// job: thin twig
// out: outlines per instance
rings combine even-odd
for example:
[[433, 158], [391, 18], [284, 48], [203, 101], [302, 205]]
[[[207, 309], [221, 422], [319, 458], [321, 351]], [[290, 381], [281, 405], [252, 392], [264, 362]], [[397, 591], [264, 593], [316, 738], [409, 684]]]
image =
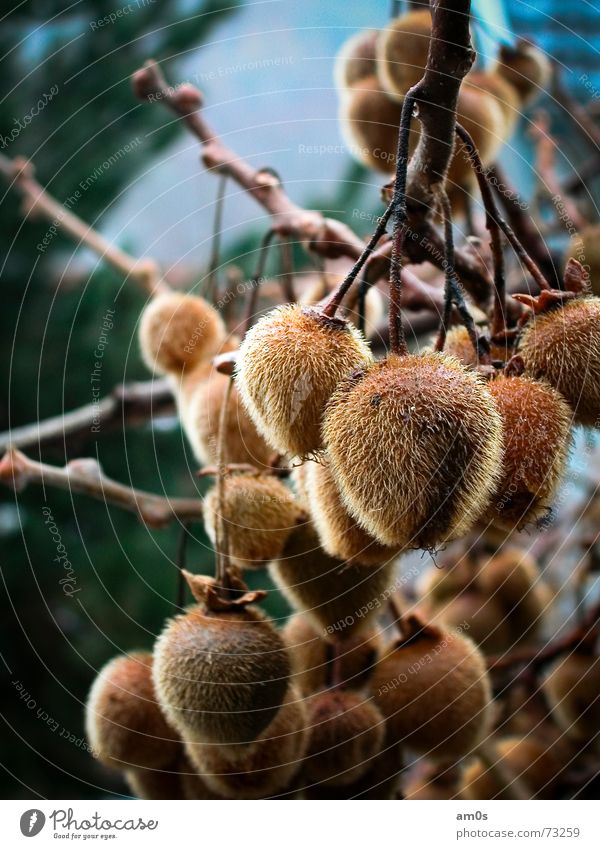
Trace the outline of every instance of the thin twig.
[[124, 276], [137, 282], [146, 291], [152, 294], [169, 288], [160, 275], [157, 264], [151, 258], [136, 259], [111, 243], [99, 233], [50, 195], [36, 180], [32, 163], [21, 157], [12, 160], [0, 153], [0, 171], [23, 196], [26, 214], [40, 215], [60, 227], [79, 243], [85, 245]]
[[225, 194], [228, 178], [226, 174], [222, 174], [219, 178], [214, 212], [211, 245], [211, 251], [206, 289], [206, 297], [214, 303], [218, 300], [218, 270], [220, 262], [220, 255], [224, 206]]
[[202, 520], [203, 510], [200, 498], [168, 498], [131, 488], [106, 477], [97, 461], [92, 458], [84, 458], [71, 461], [62, 468], [34, 461], [19, 451], [10, 449], [0, 461], [0, 481], [18, 492], [31, 484], [54, 487], [89, 496], [108, 504], [113, 504], [136, 514], [145, 525], [152, 528], [162, 528], [175, 521]]
[[500, 215], [490, 186], [485, 176], [483, 165], [473, 139], [465, 128], [457, 122], [456, 127], [456, 134], [463, 144], [468, 155], [478, 183], [486, 218], [486, 227], [490, 235], [490, 240], [492, 255], [494, 283], [494, 304], [492, 322], [492, 336], [499, 334], [506, 328], [506, 286], [503, 247], [499, 221]]
[[91, 438], [116, 427], [142, 423], [148, 420], [175, 413], [175, 405], [171, 386], [167, 379], [118, 385], [110, 394], [99, 401], [48, 419], [12, 429], [0, 434], [0, 455], [10, 448], [28, 449], [48, 444], [63, 443], [68, 439]]
[[217, 514], [215, 518], [216, 564], [216, 587], [222, 589], [226, 594], [230, 587], [228, 568], [229, 564], [229, 540], [227, 520], [225, 514], [225, 495], [226, 429], [229, 403], [234, 382], [230, 377], [221, 407], [219, 419], [217, 453]]
[[488, 668], [492, 671], [496, 671], [521, 666], [527, 669], [539, 669], [546, 665], [562, 654], [566, 654], [586, 645], [598, 637], [600, 630], [600, 602], [597, 602], [588, 612], [581, 623], [565, 636], [554, 641], [542, 648], [536, 647], [517, 649], [506, 654], [493, 656], [488, 659]]
[[250, 291], [247, 303], [244, 325], [244, 333], [247, 333], [253, 323], [255, 315], [259, 289], [263, 280], [269, 249], [276, 234], [272, 229], [266, 233], [261, 242], [256, 269], [250, 283]]
[[203, 97], [200, 91], [190, 84], [185, 84], [175, 87], [168, 85], [155, 61], [149, 60], [143, 67], [134, 73], [132, 80], [134, 92], [140, 98], [148, 101], [161, 103], [181, 118], [188, 128], [202, 144], [201, 156], [205, 167], [212, 171], [227, 175], [254, 198], [272, 218], [271, 227], [277, 234], [291, 236], [307, 242], [316, 253], [333, 258], [347, 256], [357, 259], [365, 245], [349, 227], [338, 221], [324, 217], [320, 212], [306, 210], [291, 201], [284, 190], [279, 179], [270, 169], [264, 168], [257, 171], [230, 149], [226, 147], [206, 121], [202, 112]]
[[282, 238], [280, 242], [281, 266], [281, 286], [285, 299], [290, 303], [296, 302], [296, 298], [294, 286], [294, 267], [293, 244], [289, 238]]
[[467, 331], [475, 352], [481, 363], [485, 365], [490, 363], [489, 351], [484, 346], [483, 340], [479, 338], [472, 315], [469, 311], [465, 300], [461, 285], [454, 268], [454, 242], [453, 235], [451, 205], [445, 190], [440, 189], [440, 198], [444, 216], [444, 221], [446, 252], [446, 270], [445, 303], [442, 321], [436, 345], [436, 350], [443, 351], [447, 332], [450, 321], [453, 303], [457, 309], [462, 322]]
[[400, 121], [395, 174], [393, 206], [394, 223], [392, 252], [390, 270], [390, 294], [389, 327], [390, 349], [391, 353], [403, 355], [408, 352], [401, 316], [402, 274], [402, 262], [407, 215], [406, 192], [409, 151], [409, 136], [412, 117], [416, 99], [414, 92], [414, 88], [408, 91], [404, 99]]

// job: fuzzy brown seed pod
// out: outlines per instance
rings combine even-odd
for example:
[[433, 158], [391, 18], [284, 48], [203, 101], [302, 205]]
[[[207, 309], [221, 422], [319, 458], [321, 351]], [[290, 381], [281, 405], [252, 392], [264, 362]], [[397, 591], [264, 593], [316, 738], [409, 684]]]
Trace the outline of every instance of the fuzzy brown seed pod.
[[508, 612], [515, 641], [535, 637], [543, 622], [543, 616], [552, 599], [551, 590], [541, 577], [537, 563], [527, 551], [516, 547], [507, 547], [493, 556], [487, 563], [481, 565], [477, 578], [477, 585], [489, 596], [498, 599]]
[[151, 800], [184, 799], [184, 794], [181, 775], [176, 763], [170, 767], [161, 770], [139, 769], [141, 768], [125, 770], [125, 778], [134, 796], [140, 799]]
[[330, 556], [349, 563], [368, 566], [381, 564], [388, 561], [399, 553], [398, 549], [382, 545], [363, 529], [350, 515], [342, 502], [340, 492], [332, 475], [329, 462], [326, 456], [318, 463], [308, 462], [306, 472], [306, 490], [308, 495], [309, 511], [324, 551]]
[[547, 56], [536, 46], [524, 40], [520, 40], [515, 47], [501, 46], [498, 61], [492, 70], [502, 76], [518, 93], [522, 106], [530, 103], [538, 96], [547, 90], [551, 82], [552, 72], [552, 65]]
[[352, 88], [359, 82], [365, 78], [376, 74], [376, 43], [379, 33], [375, 30], [366, 30], [358, 33], [346, 40], [336, 58], [334, 66], [334, 80], [337, 90], [343, 92]]
[[344, 502], [350, 513], [380, 542], [389, 546], [432, 548], [464, 534], [484, 510], [497, 482], [502, 454], [502, 425], [492, 397], [480, 378], [452, 357], [437, 353], [426, 353], [421, 355], [389, 356], [385, 361], [355, 372], [340, 384], [329, 402], [324, 419], [323, 434], [332, 470]]
[[[229, 475], [223, 482], [223, 513], [226, 536], [228, 541], [228, 554], [232, 562], [241, 568], [257, 568], [280, 556], [288, 537], [303, 515], [290, 490], [279, 480], [272, 475], [260, 474]], [[213, 487], [206, 495], [204, 501], [204, 523], [207, 534], [214, 546], [217, 539], [217, 522], [220, 521], [218, 487]]]
[[365, 339], [353, 325], [338, 319], [329, 319], [317, 310], [292, 304], [274, 309], [256, 323], [246, 335], [240, 348], [237, 365], [236, 381], [244, 404], [259, 430], [276, 451], [307, 457], [321, 448], [320, 426], [325, 405], [338, 382], [356, 366], [373, 361]]
[[205, 784], [211, 789], [227, 798], [242, 799], [255, 799], [271, 797], [285, 790], [301, 767], [308, 741], [307, 721], [308, 717], [305, 702], [294, 687], [290, 687], [283, 704], [269, 725], [251, 745], [210, 746], [188, 742], [187, 747], [188, 756], [199, 772]]
[[461, 634], [432, 626], [424, 627], [415, 617], [413, 635], [389, 650], [377, 664], [371, 683], [372, 698], [386, 718], [391, 738], [421, 754], [436, 758], [463, 757], [473, 750], [489, 730], [491, 693], [484, 657], [470, 639]]
[[497, 599], [475, 590], [468, 590], [444, 601], [424, 606], [423, 610], [431, 623], [449, 629], [464, 630], [484, 654], [497, 654], [507, 650], [519, 641], [519, 635], [514, 632], [511, 620], [505, 608]]
[[381, 713], [373, 703], [356, 693], [345, 690], [329, 690], [315, 695], [308, 700], [310, 739], [303, 768], [303, 778], [308, 781], [335, 786], [349, 785], [360, 779], [371, 767], [374, 759], [381, 750], [385, 735], [385, 722]]
[[125, 656], [118, 656], [104, 666], [94, 681], [87, 700], [85, 721], [88, 740], [95, 756], [104, 764], [115, 767], [138, 767], [150, 770], [168, 767], [174, 760], [180, 749], [180, 742], [177, 734], [168, 723], [157, 701], [152, 678], [153, 659], [151, 654], [138, 652]]
[[185, 369], [189, 369], [213, 356], [225, 339], [226, 331], [222, 319], [213, 307], [200, 297], [168, 291], [155, 296], [145, 308], [140, 319], [139, 332], [139, 339], [142, 356], [149, 369], [164, 374], [180, 375]]
[[[561, 764], [552, 751], [540, 742], [532, 738], [523, 738], [511, 737], [499, 741], [494, 747], [498, 765], [512, 781], [516, 780], [529, 791], [531, 797], [540, 799], [553, 798], [553, 794], [560, 775]], [[463, 799], [478, 800], [492, 799], [502, 794], [505, 788], [501, 786], [492, 772], [477, 759], [465, 771], [461, 791]], [[514, 782], [510, 785], [514, 791]]]
[[157, 695], [169, 721], [187, 741], [191, 734], [197, 740], [209, 743], [238, 743], [252, 741], [264, 730], [280, 708], [287, 688], [290, 671], [289, 658], [282, 639], [259, 609], [247, 607], [240, 610], [210, 611], [200, 605], [169, 621], [155, 644], [154, 677]]
[[519, 94], [513, 85], [496, 71], [472, 71], [465, 77], [465, 84], [481, 92], [492, 96], [499, 108], [503, 119], [503, 125], [499, 127], [499, 139], [505, 140], [511, 137], [521, 113], [522, 102]]
[[565, 472], [570, 443], [572, 414], [569, 406], [560, 393], [547, 383], [524, 376], [501, 376], [490, 382], [488, 386], [504, 424], [504, 451], [502, 463], [502, 476], [488, 509], [482, 518], [508, 528], [521, 527], [547, 515]]
[[[450, 329], [447, 334], [444, 348], [444, 352], [455, 357], [465, 365], [472, 367], [480, 366], [481, 362], [475, 350], [467, 329], [464, 325], [458, 325]], [[512, 353], [507, 344], [490, 343], [490, 353], [492, 361], [496, 360], [504, 363], [509, 359]]]
[[[288, 647], [292, 669], [292, 681], [304, 695], [310, 695], [324, 688], [328, 685], [333, 664], [333, 647], [319, 634], [310, 620], [303, 614], [293, 614], [285, 625], [282, 635]], [[335, 648], [337, 669], [337, 686], [357, 690], [365, 685], [383, 648], [383, 639], [378, 631], [368, 628], [351, 638], [338, 643]]]
[[314, 528], [309, 524], [304, 524], [291, 534], [281, 557], [269, 566], [271, 576], [293, 607], [303, 612], [313, 623], [318, 634], [328, 641], [336, 642], [350, 638], [359, 633], [385, 604], [394, 588], [395, 560], [379, 566], [368, 567], [346, 564], [342, 561], [329, 557], [321, 548]]
[[400, 16], [391, 21], [378, 37], [376, 45], [377, 73], [382, 85], [389, 94], [398, 99], [402, 99], [408, 90], [422, 78], [426, 66], [431, 32], [431, 16], [429, 11], [419, 10]]
[[572, 236], [564, 256], [565, 268], [570, 258], [574, 259], [581, 263], [589, 277], [589, 283], [592, 293], [600, 297], [600, 225], [594, 224], [583, 228]]
[[347, 146], [352, 156], [367, 167], [385, 174], [392, 174], [395, 168], [401, 105], [390, 98], [388, 94], [382, 90], [376, 77], [371, 76], [358, 81], [350, 92], [340, 100], [340, 127]]
[[[227, 395], [230, 378], [218, 372], [209, 364], [193, 372], [178, 394], [178, 405], [183, 428], [198, 461], [204, 464], [218, 463], [218, 435], [221, 409]], [[258, 432], [241, 401], [239, 393], [234, 385], [229, 394], [224, 434], [225, 448], [225, 463], [247, 463], [259, 468], [268, 467], [273, 451]]]
[[525, 364], [526, 373], [534, 378], [546, 380], [565, 397], [574, 412], [574, 418], [578, 423], [597, 427], [600, 420], [600, 298], [582, 297], [568, 301], [565, 305], [533, 316], [524, 329], [519, 352]]
[[592, 654], [577, 652], [561, 658], [549, 669], [543, 685], [543, 691], [552, 710], [553, 717], [559, 726], [572, 740], [584, 743], [595, 741], [598, 746], [600, 734], [600, 658]]
[[318, 784], [302, 782], [302, 797], [308, 799], [375, 799], [380, 800], [397, 798], [401, 776], [403, 769], [403, 760], [401, 748], [386, 737], [380, 752], [371, 762], [371, 768], [352, 784], [340, 786], [328, 784]]

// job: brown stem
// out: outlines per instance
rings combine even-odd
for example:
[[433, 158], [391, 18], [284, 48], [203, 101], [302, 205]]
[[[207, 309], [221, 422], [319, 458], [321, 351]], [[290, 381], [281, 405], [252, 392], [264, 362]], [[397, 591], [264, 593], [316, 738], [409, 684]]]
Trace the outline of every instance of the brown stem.
[[246, 334], [252, 325], [256, 311], [258, 295], [258, 291], [261, 285], [264, 274], [269, 248], [276, 234], [274, 230], [270, 229], [264, 236], [259, 250], [259, 256], [255, 272], [250, 283], [250, 293], [248, 298], [243, 332]]
[[398, 629], [401, 638], [405, 638], [410, 635], [410, 631], [407, 627], [405, 620], [404, 612], [402, 608], [402, 601], [398, 591], [394, 591], [390, 596], [388, 602], [391, 615], [395, 624]]
[[400, 120], [393, 199], [394, 217], [393, 242], [390, 271], [390, 298], [389, 321], [390, 353], [402, 355], [408, 354], [408, 350], [401, 317], [402, 277], [402, 259], [407, 217], [406, 190], [409, 155], [409, 134], [415, 103], [414, 89], [410, 89], [404, 99]]
[[234, 381], [232, 376], [229, 381], [220, 412], [218, 432], [217, 455], [217, 502], [218, 506], [215, 527], [216, 549], [216, 574], [215, 574], [217, 590], [222, 589], [226, 597], [231, 589], [228, 570], [229, 562], [229, 544], [227, 520], [225, 516], [225, 487], [226, 467], [225, 463], [226, 441], [226, 431], [228, 408]]
[[[496, 216], [495, 220], [521, 261], [526, 267], [540, 288], [550, 290], [552, 287], [537, 264], [529, 254], [505, 219], [495, 209]], [[464, 143], [479, 184], [483, 200], [483, 184], [486, 183], [486, 190], [494, 183], [490, 179], [490, 169], [484, 169], [471, 137], [465, 129], [457, 125], [456, 132]], [[491, 196], [491, 192], [486, 192], [485, 202], [489, 203]], [[505, 313], [504, 296], [501, 308], [503, 316]], [[505, 288], [504, 278], [500, 284], [503, 291]], [[501, 244], [496, 249], [501, 251]], [[486, 209], [486, 226], [487, 224], [487, 207]]]
[[337, 310], [363, 267], [373, 253], [379, 241], [384, 234], [388, 223], [392, 215], [394, 207], [394, 200], [388, 206], [384, 213], [379, 220], [376, 228], [369, 241], [356, 262], [345, 278], [332, 294], [326, 303], [323, 308], [323, 313], [326, 317], [331, 318], [335, 317]]
[[445, 303], [442, 321], [435, 348], [438, 352], [443, 350], [451, 316], [452, 306], [454, 304], [467, 331], [475, 352], [478, 358], [482, 364], [490, 364], [489, 350], [485, 348], [477, 332], [474, 321], [467, 307], [461, 285], [456, 275], [454, 264], [454, 245], [451, 206], [446, 192], [440, 188], [439, 193], [444, 216], [445, 241], [446, 249], [446, 270]]
[[174, 521], [186, 521], [201, 520], [203, 515], [202, 503], [199, 498], [174, 498], [162, 497], [128, 487], [105, 476], [97, 461], [92, 458], [84, 458], [71, 461], [63, 468], [36, 462], [17, 450], [11, 448], [0, 461], [0, 481], [18, 492], [30, 484], [40, 484], [83, 494], [107, 503], [113, 504], [136, 514], [145, 525], [152, 528], [162, 528]]
[[560, 282], [552, 256], [546, 244], [527, 211], [527, 206], [511, 184], [507, 176], [498, 164], [488, 167], [485, 172], [500, 205], [504, 211], [507, 220], [514, 232], [518, 232], [522, 243], [530, 255], [544, 272], [546, 278], [552, 280], [557, 287]]
[[272, 218], [271, 227], [277, 234], [292, 236], [305, 243], [316, 253], [333, 258], [348, 256], [355, 260], [363, 250], [364, 244], [352, 230], [341, 222], [324, 217], [320, 212], [304, 209], [292, 202], [283, 189], [280, 180], [268, 169], [255, 170], [232, 150], [226, 147], [206, 121], [201, 110], [203, 99], [201, 92], [192, 85], [186, 84], [175, 88], [167, 84], [156, 62], [151, 60], [133, 74], [132, 83], [137, 96], [148, 101], [161, 103], [181, 118], [188, 128], [201, 142], [203, 164], [210, 170], [227, 175], [258, 202]]
[[206, 294], [208, 299], [214, 303], [218, 300], [218, 269], [220, 261], [220, 255], [223, 217], [226, 186], [228, 178], [226, 174], [221, 174], [219, 179], [214, 213], [208, 276], [206, 286]]
[[494, 291], [494, 302], [492, 322], [492, 336], [499, 334], [506, 328], [506, 287], [504, 257], [501, 233], [499, 223], [500, 215], [489, 183], [484, 174], [484, 167], [472, 137], [464, 127], [457, 122], [456, 127], [456, 134], [463, 144], [469, 158], [477, 180], [486, 216], [486, 227], [490, 235], [490, 239], [493, 263]]
[[34, 178], [34, 169], [32, 163], [21, 157], [12, 160], [0, 153], [0, 171], [22, 195], [24, 199], [26, 212], [35, 215], [40, 215], [59, 226], [74, 239], [90, 249], [124, 276], [140, 284], [144, 290], [152, 294], [169, 288], [165, 281], [161, 279], [157, 264], [151, 259], [136, 259], [112, 244], [99, 233], [50, 195]]
[[416, 206], [420, 215], [429, 215], [434, 206], [435, 193], [439, 184], [444, 183], [454, 148], [456, 110], [461, 82], [471, 68], [475, 57], [470, 38], [470, 0], [431, 0], [432, 27], [426, 69], [423, 77], [412, 90], [417, 105], [421, 131], [418, 143], [410, 163], [407, 185], [407, 192], [412, 207]]
[[296, 298], [294, 284], [294, 267], [293, 246], [290, 238], [282, 238], [280, 242], [281, 264], [281, 286], [285, 299], [290, 303], [296, 303]]
[[597, 638], [600, 632], [600, 602], [598, 602], [588, 612], [581, 623], [565, 636], [550, 643], [543, 648], [536, 647], [517, 649], [506, 654], [490, 657], [488, 661], [488, 668], [492, 671], [507, 669], [516, 666], [522, 666], [526, 669], [540, 669], [559, 656], [586, 646]]
[[174, 414], [175, 410], [172, 388], [168, 379], [118, 385], [110, 394], [99, 401], [42, 421], [14, 428], [0, 434], [0, 455], [10, 448], [27, 449], [40, 447], [44, 445], [64, 444], [68, 439], [77, 440], [87, 440], [116, 427], [139, 424], [158, 417]]

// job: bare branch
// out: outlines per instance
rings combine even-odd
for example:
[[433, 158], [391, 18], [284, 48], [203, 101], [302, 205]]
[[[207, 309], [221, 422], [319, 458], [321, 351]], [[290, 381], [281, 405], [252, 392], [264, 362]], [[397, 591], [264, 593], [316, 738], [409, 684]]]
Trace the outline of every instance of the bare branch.
[[152, 528], [162, 528], [175, 521], [184, 522], [201, 520], [204, 513], [201, 498], [173, 498], [163, 497], [128, 487], [105, 476], [97, 461], [92, 458], [77, 459], [70, 462], [63, 468], [33, 461], [21, 452], [11, 448], [0, 461], [0, 482], [12, 488], [17, 492], [32, 484], [54, 487], [89, 496], [108, 504], [113, 504], [136, 514], [145, 525]]
[[12, 160], [0, 153], [0, 172], [21, 194], [24, 200], [24, 215], [41, 216], [59, 226], [79, 243], [89, 248], [124, 276], [132, 279], [152, 294], [161, 289], [168, 288], [165, 282], [161, 280], [157, 264], [149, 258], [136, 259], [112, 244], [99, 233], [59, 202], [40, 185], [35, 178], [33, 164], [20, 156]]
[[434, 198], [436, 185], [444, 182], [454, 149], [456, 111], [461, 82], [471, 68], [475, 58], [470, 39], [470, 0], [431, 0], [432, 29], [426, 69], [423, 77], [411, 91], [415, 99], [421, 128], [419, 140], [410, 162], [407, 184], [407, 199], [410, 204], [424, 204], [427, 210], [431, 208]]
[[333, 258], [347, 255], [356, 260], [364, 248], [364, 243], [350, 228], [338, 221], [324, 217], [320, 212], [301, 208], [289, 198], [276, 175], [268, 169], [256, 171], [233, 151], [225, 146], [206, 121], [201, 110], [203, 99], [201, 92], [189, 83], [176, 87], [170, 86], [164, 78], [157, 63], [151, 60], [133, 74], [132, 83], [136, 95], [151, 102], [160, 102], [181, 118], [189, 129], [199, 140], [202, 146], [202, 161], [208, 169], [227, 175], [253, 197], [271, 217], [273, 231], [282, 236], [292, 236], [309, 243], [310, 248], [321, 255]]
[[0, 434], [0, 455], [10, 448], [27, 449], [53, 443], [63, 443], [68, 439], [75, 439], [92, 435], [120, 425], [141, 423], [150, 419], [175, 413], [175, 406], [171, 387], [167, 379], [159, 380], [119, 385], [107, 396], [99, 401], [48, 419], [12, 429]]
[[506, 654], [490, 657], [488, 661], [488, 668], [492, 671], [497, 671], [519, 666], [525, 669], [540, 669], [561, 655], [569, 653], [581, 647], [593, 645], [600, 632], [600, 602], [597, 602], [583, 618], [582, 622], [566, 635], [549, 643], [544, 648], [536, 647], [517, 649]]
[[[282, 236], [292, 237], [304, 243], [307, 249], [330, 259], [347, 257], [354, 261], [361, 255], [366, 243], [343, 223], [323, 216], [319, 211], [302, 209], [288, 197], [276, 175], [268, 169], [255, 170], [230, 149], [226, 147], [206, 121], [202, 113], [203, 96], [199, 90], [189, 84], [173, 87], [166, 82], [156, 62], [149, 61], [134, 74], [131, 82], [137, 96], [150, 102], [160, 102], [182, 119], [188, 128], [201, 142], [203, 163], [209, 169], [228, 176], [253, 197], [271, 217], [273, 231]], [[491, 279], [488, 271], [479, 257], [467, 251], [456, 249], [456, 268], [469, 292], [480, 304], [490, 298]], [[441, 267], [443, 260], [443, 243], [433, 227], [421, 219], [419, 232], [422, 238], [407, 241], [406, 248], [409, 259], [415, 262], [430, 261]]]

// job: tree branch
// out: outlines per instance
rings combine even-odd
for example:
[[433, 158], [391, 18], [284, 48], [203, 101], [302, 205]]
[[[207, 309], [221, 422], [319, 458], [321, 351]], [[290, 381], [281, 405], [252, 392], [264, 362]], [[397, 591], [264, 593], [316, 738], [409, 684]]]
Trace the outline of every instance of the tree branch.
[[136, 514], [145, 525], [152, 528], [162, 528], [173, 522], [201, 521], [203, 513], [201, 498], [173, 498], [163, 497], [128, 487], [105, 476], [96, 460], [92, 458], [77, 459], [70, 462], [63, 468], [36, 462], [17, 450], [11, 448], [0, 461], [0, 481], [18, 492], [31, 484], [54, 487], [89, 496], [108, 504], [113, 504]]
[[472, 66], [475, 56], [470, 37], [470, 0], [431, 0], [432, 29], [426, 69], [422, 78], [410, 92], [415, 98], [421, 129], [419, 141], [410, 162], [407, 184], [407, 200], [410, 206], [416, 204], [421, 207], [417, 214], [423, 216], [423, 204], [426, 208], [425, 214], [429, 214], [433, 204], [436, 185], [444, 182], [454, 149], [457, 101], [462, 81]]
[[524, 666], [523, 672], [527, 669], [539, 669], [555, 659], [595, 640], [600, 630], [600, 602], [597, 602], [587, 613], [580, 624], [563, 637], [551, 642], [543, 648], [535, 647], [517, 649], [506, 654], [493, 656], [488, 659], [488, 670], [493, 671], [503, 670], [517, 666]]
[[99, 401], [45, 420], [15, 428], [0, 434], [0, 455], [10, 448], [27, 449], [48, 444], [63, 442], [68, 438], [88, 437], [92, 434], [121, 425], [142, 423], [149, 419], [174, 413], [175, 409], [172, 389], [167, 379], [119, 385], [108, 395]]
[[202, 113], [203, 95], [198, 89], [188, 83], [175, 87], [168, 85], [156, 61], [150, 60], [143, 67], [133, 74], [132, 83], [135, 95], [150, 102], [160, 102], [181, 118], [188, 128], [202, 144], [201, 157], [207, 169], [227, 175], [254, 198], [272, 218], [272, 231], [281, 236], [292, 236], [309, 243], [310, 249], [319, 254], [331, 258], [346, 256], [356, 260], [364, 248], [364, 243], [350, 228], [337, 220], [326, 218], [318, 211], [303, 209], [293, 202], [285, 192], [279, 179], [270, 169], [255, 170], [232, 150], [226, 147], [206, 121]]
[[86, 246], [127, 278], [131, 278], [145, 290], [152, 294], [159, 290], [168, 288], [160, 276], [158, 267], [154, 260], [148, 258], [136, 259], [114, 245], [57, 200], [40, 185], [35, 178], [33, 164], [24, 158], [18, 157], [12, 160], [0, 153], [0, 172], [20, 193], [24, 200], [24, 215], [41, 216], [61, 228], [79, 243]]

